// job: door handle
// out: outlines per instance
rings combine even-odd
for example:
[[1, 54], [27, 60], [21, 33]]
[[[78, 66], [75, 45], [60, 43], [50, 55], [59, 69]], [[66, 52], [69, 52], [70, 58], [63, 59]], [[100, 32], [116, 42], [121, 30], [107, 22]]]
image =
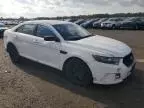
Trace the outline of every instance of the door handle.
[[33, 40], [33, 43], [39, 43], [38, 40]]
[[63, 54], [67, 54], [67, 52], [63, 50], [60, 50], [60, 53]]
[[17, 38], [17, 35], [14, 35], [14, 38]]

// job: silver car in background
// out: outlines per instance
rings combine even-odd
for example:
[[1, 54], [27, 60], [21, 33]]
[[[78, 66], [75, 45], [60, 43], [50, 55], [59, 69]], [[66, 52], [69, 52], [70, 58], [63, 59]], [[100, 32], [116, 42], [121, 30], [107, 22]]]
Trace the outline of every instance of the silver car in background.
[[121, 23], [124, 19], [125, 18], [111, 18], [101, 23], [101, 28], [114, 29], [119, 28], [119, 27]]

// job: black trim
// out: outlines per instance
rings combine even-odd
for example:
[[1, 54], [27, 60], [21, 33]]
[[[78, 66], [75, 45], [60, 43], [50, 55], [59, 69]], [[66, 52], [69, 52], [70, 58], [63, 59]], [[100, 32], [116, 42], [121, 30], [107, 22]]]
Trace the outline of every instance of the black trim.
[[60, 53], [63, 54], [67, 54], [67, 52], [66, 51], [60, 50]]
[[128, 67], [130, 67], [134, 61], [134, 57], [132, 53], [129, 54], [123, 58], [123, 63]]

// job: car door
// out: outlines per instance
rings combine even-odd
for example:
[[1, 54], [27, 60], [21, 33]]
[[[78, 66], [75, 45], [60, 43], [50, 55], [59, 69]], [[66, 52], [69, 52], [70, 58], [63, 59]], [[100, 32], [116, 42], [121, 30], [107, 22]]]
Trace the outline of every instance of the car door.
[[35, 40], [33, 40], [37, 43], [34, 44], [36, 49], [35, 48], [36, 57], [38, 58], [39, 62], [43, 63], [56, 68], [59, 68], [60, 58], [60, 54], [61, 44], [60, 42], [52, 41], [45, 41], [44, 39], [45, 35], [46, 37], [51, 36], [56, 36], [58, 38], [51, 28], [48, 26], [42, 25], [38, 25], [37, 27]]
[[16, 46], [21, 56], [23, 56], [29, 58], [33, 60], [36, 60], [35, 52], [34, 49], [35, 51], [33, 44], [34, 44], [34, 40], [35, 36], [34, 37], [34, 32], [36, 28], [36, 24], [25, 24], [16, 29], [15, 34], [14, 33], [15, 40], [14, 38]]

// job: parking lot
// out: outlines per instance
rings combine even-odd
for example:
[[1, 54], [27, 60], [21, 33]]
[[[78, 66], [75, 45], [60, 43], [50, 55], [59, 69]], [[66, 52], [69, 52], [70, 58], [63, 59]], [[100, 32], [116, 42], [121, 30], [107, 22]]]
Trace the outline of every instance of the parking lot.
[[117, 85], [109, 86], [93, 85], [87, 88], [82, 87], [72, 84], [66, 80], [63, 76], [60, 71], [47, 66], [42, 65], [29, 60], [23, 59], [19, 65], [13, 65], [10, 60], [9, 57], [4, 54], [3, 46], [3, 42], [4, 41], [0, 40], [0, 94], [0, 108], [143, 108], [144, 104], [143, 99], [144, 101], [144, 31], [120, 30], [97, 30], [91, 29], [90, 32], [96, 34], [105, 36], [113, 38], [124, 42], [133, 48], [134, 54], [137, 61], [136, 68], [134, 74], [127, 79], [122, 83]]

